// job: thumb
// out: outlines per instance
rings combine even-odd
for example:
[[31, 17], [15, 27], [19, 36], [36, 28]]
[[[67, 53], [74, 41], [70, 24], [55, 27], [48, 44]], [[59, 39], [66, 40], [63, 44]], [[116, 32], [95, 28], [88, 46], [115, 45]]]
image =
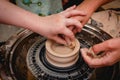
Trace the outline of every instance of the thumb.
[[108, 45], [108, 41], [104, 41], [104, 42], [97, 44], [92, 47], [92, 49], [95, 54], [105, 51], [109, 50], [110, 48]]

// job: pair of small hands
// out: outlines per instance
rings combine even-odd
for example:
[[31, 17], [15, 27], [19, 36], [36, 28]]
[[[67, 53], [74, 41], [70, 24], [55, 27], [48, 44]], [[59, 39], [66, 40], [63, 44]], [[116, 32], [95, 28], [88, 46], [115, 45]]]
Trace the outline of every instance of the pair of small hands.
[[104, 56], [100, 57], [97, 58], [96, 56], [96, 58], [94, 57], [89, 56], [88, 53], [88, 49], [84, 48], [86, 49], [81, 49], [81, 53], [83, 58], [84, 58], [85, 61], [90, 67], [95, 68], [106, 66], [110, 66], [114, 64], [119, 61], [120, 61], [120, 38], [113, 38], [115, 39], [111, 39], [95, 45], [92, 47], [93, 52], [96, 54], [102, 51], [104, 51]]

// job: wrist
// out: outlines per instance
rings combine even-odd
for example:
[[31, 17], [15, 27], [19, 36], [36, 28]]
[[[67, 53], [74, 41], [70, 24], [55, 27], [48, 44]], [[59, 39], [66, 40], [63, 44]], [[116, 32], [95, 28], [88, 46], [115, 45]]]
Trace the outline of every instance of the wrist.
[[113, 1], [111, 0], [85, 0], [79, 5], [78, 5], [76, 9], [79, 10], [81, 10], [85, 12], [90, 15], [92, 15], [93, 12], [102, 5], [108, 2]]
[[24, 19], [24, 24], [20, 25], [24, 27], [23, 28], [29, 29], [30, 30], [39, 34], [43, 34], [43, 25], [44, 27], [43, 23], [44, 24], [42, 20], [43, 20], [43, 17], [36, 15], [38, 14], [30, 13], [30, 15], [25, 18]]
[[[91, 13], [93, 13], [96, 9], [97, 8], [96, 5], [93, 5], [93, 1], [89, 0], [87, 0], [83, 1], [80, 5], [78, 5], [76, 9], [79, 10], [83, 11], [88, 14]], [[95, 3], [95, 2], [94, 1], [94, 3]]]

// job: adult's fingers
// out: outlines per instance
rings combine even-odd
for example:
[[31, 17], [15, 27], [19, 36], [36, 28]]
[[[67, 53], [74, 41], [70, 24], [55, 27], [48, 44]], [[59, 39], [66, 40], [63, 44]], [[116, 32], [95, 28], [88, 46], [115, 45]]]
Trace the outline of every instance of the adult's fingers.
[[92, 62], [88, 62], [92, 60], [90, 56], [87, 55], [87, 53], [88, 49], [86, 48], [80, 50], [83, 58], [84, 59], [86, 63], [90, 64]]
[[87, 53], [88, 49], [81, 49], [81, 53], [83, 58], [88, 65], [93, 68], [103, 67], [104, 66], [108, 66], [114, 64], [115, 59], [113, 62], [112, 58], [112, 55], [111, 54], [113, 53], [107, 52], [106, 55], [99, 58], [95, 58], [88, 55]]
[[93, 68], [96, 68], [108, 65], [105, 63], [108, 62], [104, 60], [107, 60], [106, 57], [96, 58], [92, 57], [87, 54], [88, 49], [81, 49], [81, 53], [83, 58], [88, 65]]
[[77, 32], [80, 32], [82, 27], [82, 25], [78, 20], [74, 19], [70, 18], [72, 19], [67, 19], [66, 22], [66, 26], [75, 26], [73, 27], [79, 31]]
[[111, 46], [110, 48], [110, 44], [109, 41], [104, 41], [104, 42], [97, 44], [92, 47], [93, 52], [96, 54], [102, 51], [105, 51], [110, 50]]

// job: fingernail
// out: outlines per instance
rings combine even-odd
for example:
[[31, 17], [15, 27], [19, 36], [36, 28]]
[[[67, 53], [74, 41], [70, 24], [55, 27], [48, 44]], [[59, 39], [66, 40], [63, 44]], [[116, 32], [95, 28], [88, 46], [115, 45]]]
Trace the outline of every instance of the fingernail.
[[90, 47], [87, 53], [88, 53], [88, 55], [92, 56], [94, 58], [100, 58], [101, 56], [102, 55], [98, 55], [93, 51], [92, 47]]

